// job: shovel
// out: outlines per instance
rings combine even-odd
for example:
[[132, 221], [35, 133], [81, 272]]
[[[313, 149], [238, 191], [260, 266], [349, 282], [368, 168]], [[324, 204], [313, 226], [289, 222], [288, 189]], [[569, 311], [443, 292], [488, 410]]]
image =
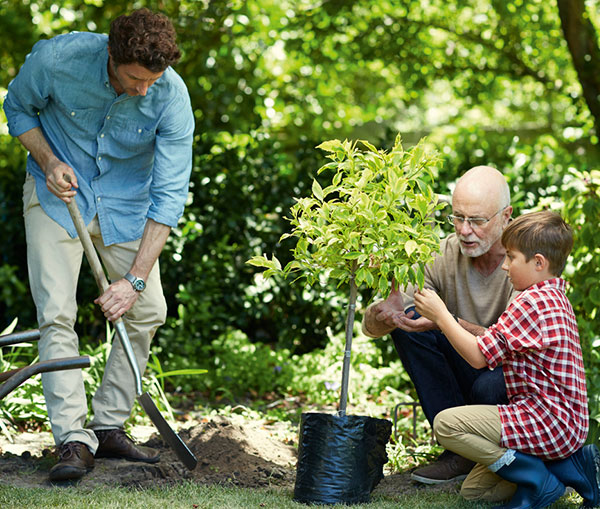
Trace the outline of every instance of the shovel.
[[[143, 393], [141, 376], [135, 356], [122, 319], [118, 318], [113, 323], [134, 375], [136, 387], [137, 399], [160, 433], [162, 437], [174, 451], [179, 459], [189, 470], [193, 470], [197, 464], [197, 459], [180, 437], [169, 425], [161, 414], [148, 393]], [[101, 292], [105, 292], [109, 285], [100, 261], [84, 223], [75, 199], [71, 198], [67, 206], [72, 219], [84, 249], [85, 254]], [[67, 174], [64, 179], [70, 182]]]

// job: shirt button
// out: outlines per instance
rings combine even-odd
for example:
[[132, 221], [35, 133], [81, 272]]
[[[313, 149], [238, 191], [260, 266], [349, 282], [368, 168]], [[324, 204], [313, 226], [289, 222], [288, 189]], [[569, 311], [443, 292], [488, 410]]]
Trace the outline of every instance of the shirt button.
[[75, 116], [75, 112], [73, 110], [71, 113], [71, 116]]
[[112, 117], [109, 115], [105, 118], [108, 120]]
[[98, 159], [98, 161], [101, 161], [102, 160], [102, 156], [99, 156]]
[[103, 132], [100, 136], [100, 138], [105, 138], [103, 137], [105, 136]]
[[97, 202], [100, 202], [101, 201], [101, 197], [98, 197], [97, 200]]
[[138, 129], [138, 133], [142, 133], [142, 129]]

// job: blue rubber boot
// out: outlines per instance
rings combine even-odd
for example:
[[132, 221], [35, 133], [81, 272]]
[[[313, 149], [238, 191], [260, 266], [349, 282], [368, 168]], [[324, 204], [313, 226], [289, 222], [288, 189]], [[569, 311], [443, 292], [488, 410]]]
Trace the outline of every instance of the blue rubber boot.
[[517, 489], [512, 499], [506, 505], [498, 506], [494, 509], [540, 509], [548, 506], [560, 498], [565, 491], [565, 487], [546, 467], [543, 461], [538, 457], [510, 450], [506, 453], [514, 456], [511, 462], [502, 466], [495, 471], [497, 475], [506, 480], [517, 484]]
[[550, 472], [556, 476], [564, 485], [572, 487], [584, 500], [581, 507], [588, 508], [600, 506], [600, 452], [595, 445], [588, 445], [581, 448], [568, 458], [562, 460], [546, 462], [546, 466]]

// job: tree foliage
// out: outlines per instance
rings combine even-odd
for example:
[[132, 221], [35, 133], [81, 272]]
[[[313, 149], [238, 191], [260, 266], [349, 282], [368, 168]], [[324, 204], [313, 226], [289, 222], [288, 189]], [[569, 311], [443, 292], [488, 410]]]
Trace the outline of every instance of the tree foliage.
[[[573, 299], [581, 304], [582, 328], [591, 346], [596, 336], [592, 262], [599, 255], [586, 230], [597, 228], [598, 218], [589, 202], [598, 203], [584, 177], [598, 168], [599, 91], [599, 0], [465, 0], [457, 3], [440, 0], [318, 0], [160, 0], [123, 1], [111, 0], [0, 0], [0, 19], [5, 33], [1, 49], [0, 88], [5, 89], [36, 40], [72, 30], [108, 31], [110, 20], [140, 5], [162, 10], [174, 20], [184, 57], [176, 68], [188, 85], [196, 119], [193, 171], [188, 205], [160, 260], [169, 308], [168, 324], [160, 330], [154, 344], [163, 361], [176, 367], [196, 366], [199, 359], [212, 359], [212, 342], [231, 331], [241, 330], [252, 340], [302, 353], [325, 343], [328, 326], [341, 331], [339, 292], [334, 285], [318, 285], [307, 291], [276, 278], [265, 283], [245, 260], [272, 251], [284, 266], [292, 259], [288, 247], [277, 240], [290, 229], [283, 217], [297, 198], [308, 194], [315, 182], [326, 189], [325, 175], [315, 173], [327, 161], [315, 147], [324, 139], [361, 139], [390, 150], [399, 131], [407, 148], [427, 134], [427, 148], [437, 149], [442, 157], [435, 176], [438, 194], [450, 194], [456, 177], [475, 164], [492, 164], [508, 177], [517, 214], [547, 202], [579, 222], [584, 217], [573, 254]], [[25, 284], [27, 279], [21, 197], [25, 153], [17, 142], [7, 135], [5, 123], [0, 125], [0, 214], [2, 225], [0, 318], [7, 326], [18, 315], [20, 328], [35, 326], [35, 312]], [[103, 319], [91, 303], [96, 290], [90, 274], [85, 270], [79, 291], [80, 313], [78, 328], [85, 341], [104, 334]], [[362, 292], [363, 303], [372, 298], [373, 292]]]
[[330, 184], [323, 188], [317, 180], [313, 180], [311, 196], [300, 197], [291, 209], [291, 233], [284, 233], [280, 239], [295, 237], [297, 241], [293, 251], [293, 259], [283, 267], [276, 257], [255, 256], [247, 263], [265, 268], [264, 277], [280, 274], [305, 278], [310, 286], [330, 279], [339, 281], [338, 286], [352, 282], [359, 287], [363, 285], [376, 290], [384, 297], [388, 295], [392, 279], [400, 286], [414, 284], [423, 287], [425, 265], [433, 261], [433, 254], [440, 249], [434, 214], [441, 209], [431, 183], [437, 160], [436, 154], [426, 153], [422, 143], [405, 152], [399, 135], [390, 152], [379, 150], [367, 141], [360, 142], [366, 149], [359, 149], [356, 142], [333, 140], [322, 143], [317, 147], [327, 152], [331, 161], [323, 165], [316, 173], [333, 172]]

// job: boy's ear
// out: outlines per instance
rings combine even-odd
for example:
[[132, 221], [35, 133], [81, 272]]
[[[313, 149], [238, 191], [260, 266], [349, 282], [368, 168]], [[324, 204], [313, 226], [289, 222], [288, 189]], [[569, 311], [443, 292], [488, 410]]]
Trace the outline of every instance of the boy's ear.
[[535, 263], [535, 270], [538, 271], [543, 271], [543, 270], [548, 268], [549, 264], [549, 262], [544, 255], [540, 254], [541, 253], [536, 253], [533, 258]]

